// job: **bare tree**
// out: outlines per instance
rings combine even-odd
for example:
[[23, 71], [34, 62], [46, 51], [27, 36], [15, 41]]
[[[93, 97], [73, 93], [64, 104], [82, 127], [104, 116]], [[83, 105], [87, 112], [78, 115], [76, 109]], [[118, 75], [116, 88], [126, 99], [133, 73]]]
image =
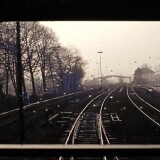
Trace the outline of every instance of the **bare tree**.
[[[81, 82], [81, 80], [84, 75], [84, 67], [86, 64], [80, 55], [80, 51], [73, 47], [68, 48], [61, 46], [55, 34], [52, 30], [41, 25], [37, 22], [21, 22], [21, 49], [23, 72], [23, 88], [24, 94], [28, 88], [27, 81], [31, 82], [32, 95], [36, 95], [37, 86], [36, 82], [38, 77], [40, 77], [42, 81], [43, 92], [45, 92], [48, 87], [53, 88], [55, 92], [59, 92], [63, 93], [67, 91], [68, 92], [72, 92], [76, 91], [78, 87]], [[8, 88], [10, 81], [13, 86], [16, 94], [17, 87], [16, 84], [16, 67], [17, 63], [16, 50], [16, 28], [14, 22], [7, 22], [3, 23], [0, 23], [0, 68], [1, 72], [5, 75], [5, 90], [8, 95]], [[53, 84], [47, 87], [49, 81]]]
[[70, 82], [71, 80], [70, 85], [70, 90], [73, 92], [77, 91], [82, 79], [84, 76], [84, 67], [87, 63], [84, 61], [80, 55], [80, 51], [77, 49], [72, 47], [71, 49], [70, 47], [70, 53], [71, 59], [70, 57], [71, 73], [72, 73], [71, 75]]
[[86, 64], [82, 59], [80, 55], [80, 51], [77, 49], [72, 47], [72, 48], [61, 47], [59, 46], [54, 52], [54, 57], [56, 58], [57, 64], [57, 74], [59, 75], [60, 79], [60, 83], [61, 91], [64, 92], [71, 92], [76, 91], [80, 83], [81, 78], [84, 76], [84, 72], [83, 68], [85, 65]]
[[[41, 27], [41, 40], [40, 42], [36, 44], [36, 50], [39, 61], [39, 65], [40, 71], [42, 77], [43, 87], [43, 92], [46, 92], [46, 87], [47, 89], [46, 83], [46, 79], [47, 73], [52, 72], [51, 65], [52, 54], [51, 49], [55, 46], [57, 45], [58, 41], [58, 40], [55, 34], [52, 30], [42, 26], [39, 26], [40, 29]], [[48, 70], [49, 68], [49, 72]]]
[[1, 69], [3, 68], [4, 73], [6, 82], [6, 92], [8, 95], [8, 87], [9, 81], [10, 79], [12, 83], [15, 91], [15, 93], [17, 93], [16, 78], [16, 64], [17, 59], [16, 54], [16, 42], [15, 27], [15, 23], [13, 22], [4, 22], [0, 24], [0, 65]]
[[21, 43], [22, 49], [23, 61], [23, 68], [25, 76], [24, 79], [24, 81], [26, 77], [29, 77], [31, 79], [32, 89], [32, 95], [36, 95], [35, 79], [34, 75], [36, 71], [37, 73], [37, 68], [39, 64], [39, 59], [38, 55], [36, 51], [36, 44], [41, 41], [41, 36], [40, 36], [42, 32], [39, 28], [39, 23], [37, 22], [22, 22], [21, 25], [21, 32], [22, 36]]

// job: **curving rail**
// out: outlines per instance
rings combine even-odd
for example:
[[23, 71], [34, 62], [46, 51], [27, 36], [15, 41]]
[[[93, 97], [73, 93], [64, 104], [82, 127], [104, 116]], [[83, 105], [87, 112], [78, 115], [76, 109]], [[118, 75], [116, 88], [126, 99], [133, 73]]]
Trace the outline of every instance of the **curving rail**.
[[159, 120], [160, 114], [160, 110], [158, 110], [158, 109], [147, 102], [138, 95], [137, 94], [132, 87], [128, 88], [127, 86], [127, 95], [132, 104], [146, 117], [159, 127], [160, 127], [160, 118]]
[[[115, 89], [108, 92], [109, 91], [107, 91], [99, 95], [90, 101], [79, 114], [73, 125], [65, 142], [65, 145], [70, 144], [99, 144], [104, 145], [104, 138], [105, 138], [109, 145], [110, 143], [103, 125], [102, 118], [102, 112], [104, 104], [109, 96], [117, 89]], [[107, 157], [103, 157], [103, 160], [107, 160]], [[118, 160], [118, 157], [114, 157], [115, 160]], [[62, 160], [63, 158], [64, 157], [60, 157], [59, 160]], [[72, 156], [71, 159], [74, 159]]]

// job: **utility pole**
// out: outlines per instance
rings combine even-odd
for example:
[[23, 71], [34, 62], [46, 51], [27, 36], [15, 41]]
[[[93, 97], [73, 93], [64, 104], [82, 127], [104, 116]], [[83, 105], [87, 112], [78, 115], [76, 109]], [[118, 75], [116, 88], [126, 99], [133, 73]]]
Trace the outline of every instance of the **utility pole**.
[[102, 76], [101, 63], [101, 53], [103, 53], [102, 51], [98, 52], [96, 52], [100, 54], [100, 86], [102, 90]]
[[100, 77], [99, 74], [99, 64], [101, 63], [96, 63], [98, 66], [97, 70], [98, 72], [98, 79]]
[[99, 87], [99, 76], [100, 78], [99, 73], [99, 64], [101, 63], [96, 63], [98, 66], [97, 70], [98, 68], [98, 73], [97, 77], [98, 75], [96, 83], [97, 87]]
[[20, 143], [23, 144], [24, 142], [24, 118], [23, 103], [22, 85], [23, 72], [22, 67], [21, 58], [21, 54], [20, 39], [20, 22], [16, 22], [16, 31], [17, 31], [16, 35], [16, 39], [17, 53], [17, 63], [16, 74], [17, 88], [17, 92], [19, 107], [19, 115], [20, 131]]

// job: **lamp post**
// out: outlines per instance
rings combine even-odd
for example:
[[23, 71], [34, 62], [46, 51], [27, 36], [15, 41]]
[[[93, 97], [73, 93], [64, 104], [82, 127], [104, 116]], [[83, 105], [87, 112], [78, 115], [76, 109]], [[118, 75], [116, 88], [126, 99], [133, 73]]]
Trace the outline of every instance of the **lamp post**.
[[100, 86], [102, 90], [102, 76], [101, 63], [101, 53], [104, 53], [102, 51], [98, 51], [100, 52], [96, 52], [100, 54]]
[[97, 72], [98, 70], [98, 79], [99, 77], [99, 63], [95, 63], [98, 65]]
[[98, 71], [97, 75], [98, 73], [97, 78], [96, 85], [99, 86], [99, 76], [100, 78], [99, 73], [99, 64], [101, 63], [96, 63], [98, 67], [97, 70]]

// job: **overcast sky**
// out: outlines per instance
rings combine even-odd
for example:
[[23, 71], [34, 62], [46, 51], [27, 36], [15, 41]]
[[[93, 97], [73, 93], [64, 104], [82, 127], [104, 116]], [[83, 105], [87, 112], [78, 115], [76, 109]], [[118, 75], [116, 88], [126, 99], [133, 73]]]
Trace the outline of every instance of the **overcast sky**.
[[109, 74], [107, 75], [116, 74], [126, 76], [132, 76], [136, 68], [142, 66], [142, 64], [146, 63], [155, 71], [155, 67], [160, 64], [160, 22], [140, 22], [132, 21], [134, 22], [110, 21], [84, 21], [86, 22], [78, 21], [71, 22], [67, 21], [55, 21], [42, 23], [53, 29], [59, 39], [60, 43], [65, 46], [73, 46], [77, 48], [81, 51], [81, 55], [83, 59], [88, 61], [87, 70], [87, 77], [91, 79], [91, 75], [98, 76], [98, 70], [100, 59], [100, 55], [96, 52], [103, 51], [101, 55], [102, 74], [104, 75]]

